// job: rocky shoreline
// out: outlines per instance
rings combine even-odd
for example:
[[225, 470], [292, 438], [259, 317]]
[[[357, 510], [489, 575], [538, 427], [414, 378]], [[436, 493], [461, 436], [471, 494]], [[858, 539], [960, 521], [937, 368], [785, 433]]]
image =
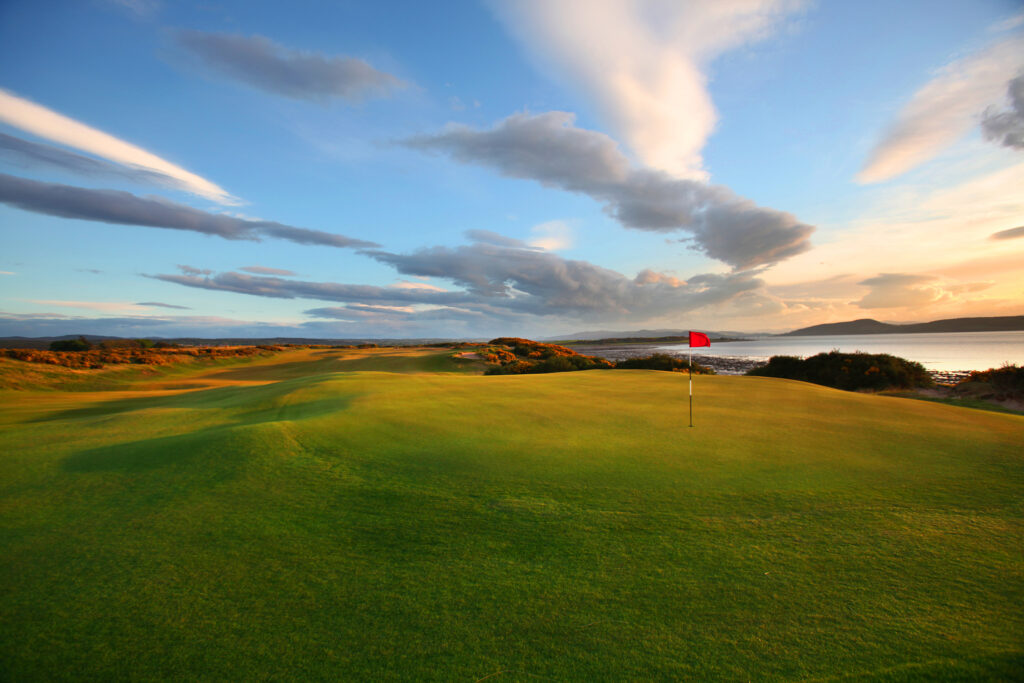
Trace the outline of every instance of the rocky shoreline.
[[[687, 354], [678, 352], [671, 353], [657, 345], [639, 344], [599, 345], [574, 344], [570, 347], [582, 354], [597, 356], [614, 361], [648, 356], [654, 353], [669, 353], [669, 355], [682, 356]], [[733, 356], [720, 356], [701, 353], [694, 355], [694, 361], [712, 369], [718, 374], [729, 375], [741, 375], [752, 369], [767, 364], [767, 359]], [[941, 385], [953, 385], [971, 375], [969, 371], [928, 370], [934, 382]]]

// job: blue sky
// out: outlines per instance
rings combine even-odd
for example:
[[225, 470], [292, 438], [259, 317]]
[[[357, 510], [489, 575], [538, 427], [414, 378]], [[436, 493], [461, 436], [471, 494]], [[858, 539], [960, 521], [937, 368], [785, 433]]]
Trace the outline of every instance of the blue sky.
[[677, 329], [776, 331], [866, 316], [894, 322], [1024, 313], [1024, 26], [1020, 3], [1001, 1], [864, 3], [761, 0], [709, 3], [667, 1], [345, 2], [169, 2], [137, 0], [38, 3], [13, 0], [0, 4], [0, 334], [35, 336], [82, 333], [134, 336], [483, 337], [506, 335], [546, 337], [582, 330]]

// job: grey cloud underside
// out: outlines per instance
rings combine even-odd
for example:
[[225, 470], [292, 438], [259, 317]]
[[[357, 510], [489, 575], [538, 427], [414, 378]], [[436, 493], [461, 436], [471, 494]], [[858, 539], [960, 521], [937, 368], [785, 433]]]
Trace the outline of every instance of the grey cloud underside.
[[478, 230], [469, 230], [465, 232], [466, 236], [475, 242], [485, 243], [499, 246], [523, 248], [529, 248], [528, 244], [521, 240], [505, 236], [495, 232], [487, 230]]
[[155, 171], [110, 162], [82, 155], [50, 145], [30, 141], [0, 133], [0, 157], [9, 163], [28, 168], [44, 167], [96, 178], [112, 178], [176, 189], [187, 189], [179, 180]]
[[1013, 228], [997, 232], [991, 235], [991, 239], [1000, 240], [1024, 238], [1024, 226]]
[[250, 273], [262, 275], [294, 276], [298, 274], [290, 270], [261, 266], [247, 266], [239, 268], [239, 270]]
[[369, 96], [380, 96], [407, 85], [395, 76], [376, 69], [363, 60], [350, 57], [321, 55], [317, 53], [291, 50], [261, 36], [245, 36], [188, 30], [182, 30], [174, 34], [179, 44], [209, 67], [256, 88], [276, 94], [298, 99], [325, 99], [338, 97], [355, 102]]
[[186, 310], [191, 310], [189, 307], [158, 302], [140, 302], [135, 305], [141, 306], [156, 307], [169, 309]]
[[488, 166], [509, 177], [535, 180], [548, 187], [584, 194], [605, 203], [605, 210], [625, 227], [660, 232], [690, 232], [695, 248], [740, 270], [775, 263], [810, 249], [809, 238], [814, 228], [797, 220], [792, 214], [760, 206], [726, 188], [673, 177], [661, 171], [633, 167], [612, 139], [604, 134], [575, 127], [573, 114], [555, 111], [536, 115], [517, 114], [507, 118], [488, 131], [453, 124], [440, 133], [407, 138], [402, 144], [414, 149], [447, 154], [457, 161]]
[[982, 118], [982, 130], [985, 138], [1003, 146], [1018, 149], [1024, 149], [1024, 73], [1011, 80], [1008, 85], [1008, 96], [1010, 103], [1010, 109], [1002, 112], [990, 108], [985, 111]]
[[372, 303], [390, 306], [403, 306], [419, 303], [442, 305], [465, 303], [471, 300], [466, 294], [458, 292], [437, 292], [425, 290], [383, 287], [378, 286], [292, 280], [233, 272], [220, 273], [211, 277], [189, 273], [197, 269], [190, 268], [182, 275], [160, 274], [149, 276], [155, 279], [207, 290], [224, 291], [274, 298], [290, 299], [301, 298], [341, 302]]
[[188, 231], [235, 240], [259, 241], [263, 237], [273, 237], [303, 244], [355, 248], [363, 248], [380, 246], [374, 243], [331, 233], [290, 226], [270, 221], [257, 221], [210, 213], [182, 204], [157, 197], [140, 197], [124, 191], [90, 189], [42, 182], [0, 174], [0, 202], [25, 210], [54, 216], [115, 224], [152, 227]]
[[[494, 316], [523, 315], [540, 316], [555, 315], [595, 320], [616, 319], [643, 319], [659, 315], [683, 312], [728, 300], [744, 292], [760, 289], [764, 283], [749, 273], [697, 275], [685, 283], [669, 277], [651, 277], [651, 272], [635, 279], [584, 261], [567, 260], [548, 252], [483, 243], [455, 248], [436, 247], [405, 254], [371, 250], [363, 253], [407, 275], [440, 277], [463, 287], [463, 291], [440, 292], [431, 290], [290, 280], [229, 272], [206, 278], [191, 272], [180, 275], [155, 275], [150, 277], [186, 286], [277, 298], [305, 298], [343, 303], [355, 307], [370, 305], [403, 307], [418, 304], [459, 308], [463, 314]], [[333, 317], [353, 317], [350, 308]]]

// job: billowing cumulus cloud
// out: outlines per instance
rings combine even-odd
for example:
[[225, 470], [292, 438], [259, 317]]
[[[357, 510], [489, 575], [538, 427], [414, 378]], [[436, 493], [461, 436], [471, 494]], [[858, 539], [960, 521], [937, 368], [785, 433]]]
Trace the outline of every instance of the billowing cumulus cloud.
[[188, 231], [221, 237], [225, 239], [259, 241], [263, 237], [273, 237], [303, 244], [353, 248], [378, 246], [374, 243], [325, 232], [290, 226], [270, 221], [246, 220], [221, 214], [214, 214], [158, 197], [140, 197], [124, 191], [90, 189], [42, 182], [0, 174], [0, 202], [25, 210], [55, 216], [115, 224], [152, 227]]
[[458, 247], [433, 247], [406, 254], [372, 251], [367, 254], [407, 275], [444, 278], [465, 289], [471, 298], [468, 303], [485, 303], [508, 310], [539, 315], [563, 315], [596, 320], [605, 318], [642, 319], [673, 312], [681, 312], [726, 300], [741, 292], [760, 287], [761, 281], [749, 274], [697, 275], [684, 282], [664, 275], [651, 273], [633, 280], [615, 271], [583, 261], [566, 259], [551, 252], [500, 246], [484, 242]]
[[985, 138], [1001, 145], [1017, 149], [1024, 149], [1024, 73], [1011, 80], [1008, 85], [1008, 97], [1011, 107], [1007, 110], [999, 110], [993, 107], [985, 110], [982, 121], [982, 128]]
[[258, 89], [296, 99], [324, 100], [337, 97], [355, 102], [370, 96], [382, 96], [407, 84], [390, 74], [378, 70], [363, 60], [344, 56], [328, 56], [317, 53], [289, 49], [261, 36], [246, 36], [187, 30], [182, 30], [175, 33], [178, 43], [191, 54], [201, 60], [206, 66]]
[[672, 313], [679, 313], [726, 301], [738, 295], [764, 286], [761, 280], [748, 273], [694, 275], [686, 281], [647, 270], [634, 279], [588, 262], [565, 259], [549, 251], [478, 242], [460, 247], [434, 247], [401, 254], [377, 250], [363, 252], [404, 275], [445, 279], [462, 288], [458, 291], [446, 291], [433, 288], [386, 287], [263, 277], [234, 272], [204, 275], [189, 266], [182, 275], [164, 274], [150, 276], [160, 280], [196, 288], [278, 298], [304, 298], [342, 303], [349, 318], [366, 306], [385, 307], [431, 306], [461, 309], [465, 314], [495, 318], [514, 316], [561, 316], [585, 320], [639, 320]]
[[856, 179], [862, 183], [880, 182], [898, 176], [931, 159], [974, 127], [981, 112], [1004, 95], [1007, 83], [1024, 65], [1024, 35], [1017, 35], [1001, 41], [980, 52], [956, 61], [946, 66], [931, 80], [917, 91], [886, 130], [872, 151]]
[[217, 185], [201, 177], [163, 159], [150, 152], [1, 89], [0, 90], [0, 121], [42, 138], [72, 147], [142, 172], [147, 172], [171, 179], [171, 183], [177, 188], [223, 204], [238, 204], [238, 200]]
[[696, 247], [708, 255], [741, 269], [774, 263], [807, 250], [812, 227], [800, 222], [791, 214], [759, 206], [723, 187], [692, 180], [675, 178], [661, 171], [633, 167], [608, 135], [574, 127], [574, 114], [556, 111], [533, 115], [522, 113], [508, 117], [489, 130], [480, 130], [461, 125], [451, 125], [438, 134], [417, 136], [403, 142], [411, 148], [444, 153], [459, 161], [489, 166], [505, 176], [535, 180], [546, 186], [584, 194], [606, 203], [606, 211], [626, 227], [659, 232], [688, 231]]
[[523, 0], [516, 2], [492, 2], [495, 11], [532, 54], [543, 72], [556, 74], [594, 100], [613, 129], [647, 166], [681, 177], [704, 178], [701, 150], [716, 125], [717, 114], [707, 89], [707, 66], [721, 53], [770, 36], [782, 21], [805, 3], [794, 0], [744, 0], [740, 2], [687, 2], [656, 0]]

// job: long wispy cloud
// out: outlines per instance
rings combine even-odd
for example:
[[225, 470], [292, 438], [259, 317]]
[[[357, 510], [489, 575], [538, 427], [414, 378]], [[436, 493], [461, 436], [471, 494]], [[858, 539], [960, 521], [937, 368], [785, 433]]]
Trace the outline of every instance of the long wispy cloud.
[[0, 174], [0, 202], [25, 210], [48, 215], [114, 224], [152, 227], [188, 231], [235, 240], [259, 241], [265, 236], [304, 244], [356, 248], [375, 247], [375, 243], [326, 232], [291, 226], [271, 221], [247, 220], [226, 215], [209, 213], [189, 206], [158, 197], [140, 197], [124, 191], [90, 189], [58, 184], [48, 183]]
[[30, 141], [0, 133], [0, 158], [11, 164], [26, 168], [40, 168], [53, 169], [92, 178], [110, 178], [177, 189], [180, 185], [178, 181], [168, 175], [139, 167], [117, 164], [101, 159], [81, 155], [59, 147]]
[[136, 306], [153, 307], [170, 309], [183, 310], [191, 310], [190, 307], [183, 306], [171, 304], [160, 302], [138, 302]]
[[1024, 238], [1024, 226], [1017, 227], [1008, 229], [997, 232], [991, 235], [991, 239], [998, 240], [1003, 240]]
[[298, 275], [294, 271], [270, 267], [260, 266], [247, 266], [239, 268], [239, 270], [253, 274], [264, 275], [293, 276]]
[[1015, 35], [998, 42], [981, 51], [948, 64], [915, 93], [884, 132], [857, 176], [860, 183], [875, 183], [898, 176], [931, 159], [974, 127], [985, 109], [1003, 98], [1009, 80], [1024, 66], [1024, 35]]
[[663, 171], [634, 167], [609, 135], [576, 127], [572, 113], [554, 111], [535, 115], [523, 113], [510, 116], [487, 131], [452, 124], [438, 134], [417, 136], [403, 141], [411, 148], [448, 154], [458, 161], [492, 167], [504, 176], [536, 180], [544, 185], [587, 195], [605, 203], [607, 212], [626, 227], [659, 232], [688, 232], [699, 250], [740, 270], [774, 263], [807, 250], [813, 227], [800, 222], [792, 214], [760, 206], [728, 189], [694, 180], [676, 178]]
[[455, 291], [439, 291], [435, 288], [386, 287], [326, 282], [314, 282], [229, 272], [216, 274], [197, 274], [198, 269], [186, 267], [181, 274], [161, 274], [149, 276], [159, 280], [196, 288], [275, 298], [320, 300], [345, 304], [331, 309], [331, 318], [372, 314], [372, 308], [422, 306], [456, 309], [464, 313], [491, 318], [505, 316], [562, 316], [584, 320], [639, 320], [671, 313], [675, 314], [726, 301], [762, 286], [762, 281], [750, 273], [703, 274], [684, 280], [645, 270], [635, 278], [583, 261], [566, 259], [547, 251], [525, 247], [479, 242], [459, 247], [434, 247], [401, 254], [377, 250], [364, 252], [402, 274], [448, 280], [462, 289]]
[[717, 114], [707, 88], [707, 67], [716, 57], [730, 50], [768, 37], [784, 19], [807, 3], [796, 0], [744, 0], [740, 2], [688, 2], [657, 0], [521, 0], [517, 2], [492, 2], [492, 7], [536, 59], [542, 72], [558, 74], [566, 83], [582, 88], [598, 105], [611, 129], [630, 147], [645, 165], [681, 177], [704, 178], [701, 150], [716, 125]]
[[140, 147], [136, 146], [0, 88], [0, 121], [36, 136], [71, 147], [132, 168], [165, 176], [179, 189], [195, 194], [225, 205], [238, 204], [239, 200], [217, 185]]
[[180, 45], [209, 68], [263, 91], [296, 99], [323, 100], [334, 98], [356, 101], [373, 96], [383, 96], [407, 85], [403, 81], [388, 73], [378, 70], [362, 59], [345, 56], [330, 56], [317, 53], [290, 49], [261, 36], [248, 36], [187, 30], [180, 30], [174, 34]]

